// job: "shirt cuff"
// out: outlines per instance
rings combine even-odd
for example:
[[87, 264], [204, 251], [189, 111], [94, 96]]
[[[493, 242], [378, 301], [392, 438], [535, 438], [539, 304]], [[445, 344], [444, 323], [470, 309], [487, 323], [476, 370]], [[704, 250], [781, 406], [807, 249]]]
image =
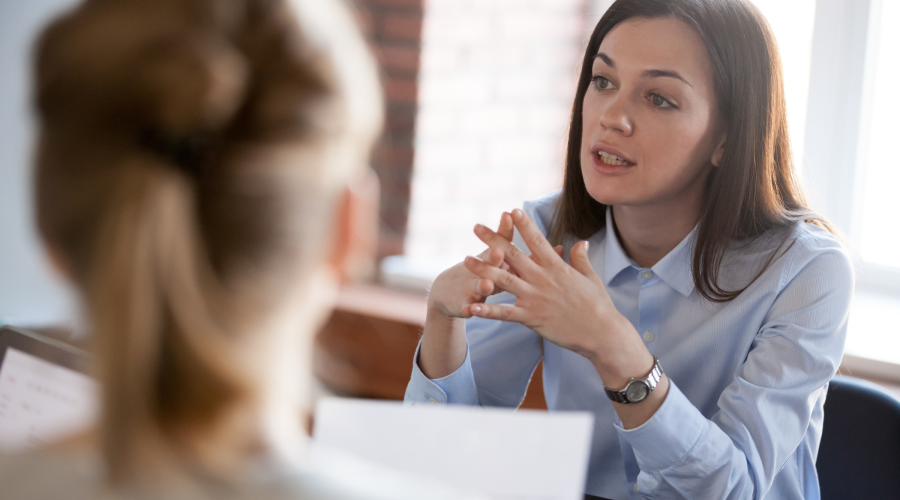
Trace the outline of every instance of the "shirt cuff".
[[641, 469], [647, 471], [660, 471], [675, 465], [685, 457], [695, 445], [707, 428], [711, 424], [687, 398], [670, 379], [668, 393], [664, 402], [653, 416], [646, 422], [637, 428], [626, 430], [617, 418], [614, 424], [618, 432], [633, 448], [637, 462]]
[[447, 404], [478, 405], [477, 389], [475, 384], [468, 346], [464, 362], [456, 371], [444, 377], [433, 380], [424, 375], [419, 366], [419, 353], [421, 346], [421, 340], [415, 352], [412, 374], [404, 398], [404, 404], [408, 405], [425, 404]]

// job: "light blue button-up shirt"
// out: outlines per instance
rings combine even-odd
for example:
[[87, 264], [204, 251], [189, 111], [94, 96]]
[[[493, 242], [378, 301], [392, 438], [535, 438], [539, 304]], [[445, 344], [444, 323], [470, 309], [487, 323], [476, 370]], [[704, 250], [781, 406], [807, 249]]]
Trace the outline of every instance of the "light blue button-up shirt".
[[[520, 324], [473, 318], [466, 321], [468, 352], [462, 367], [445, 378], [430, 381], [415, 364], [405, 399], [407, 403], [440, 403], [516, 407], [521, 403], [534, 368], [543, 359], [544, 394], [550, 411], [590, 411], [596, 416], [586, 493], [613, 499], [647, 498], [730, 499], [816, 499], [820, 498], [815, 463], [821, 435], [826, 388], [841, 362], [854, 277], [849, 255], [832, 235], [811, 224], [796, 224], [784, 245], [784, 233], [764, 235], [751, 244], [731, 248], [723, 259], [719, 283], [727, 289], [740, 289], [752, 281], [775, 251], [776, 255], [764, 272], [737, 298], [721, 305], [702, 298], [695, 289], [690, 265], [694, 238], [693, 232], [651, 269], [640, 268], [627, 256], [618, 242], [608, 211], [606, 229], [590, 238], [589, 260], [603, 280], [618, 311], [631, 321], [650, 352], [658, 357], [671, 382], [667, 398], [655, 415], [639, 428], [624, 430], [593, 366], [586, 358], [550, 343]], [[552, 217], [556, 192], [523, 207], [545, 234]], [[487, 299], [492, 303], [514, 303], [513, 295], [504, 292]]]

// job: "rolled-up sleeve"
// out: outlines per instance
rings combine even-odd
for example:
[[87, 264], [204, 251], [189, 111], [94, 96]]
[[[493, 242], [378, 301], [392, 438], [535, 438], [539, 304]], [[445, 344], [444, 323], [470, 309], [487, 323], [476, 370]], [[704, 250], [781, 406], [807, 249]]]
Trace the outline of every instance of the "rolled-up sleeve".
[[[666, 399], [656, 414], [641, 426], [628, 430], [617, 424], [617, 431], [632, 446], [639, 466], [638, 489], [646, 498], [709, 498], [752, 499], [765, 497], [779, 472], [798, 449], [811, 427], [821, 429], [821, 407], [828, 382], [834, 376], [842, 357], [854, 277], [851, 263], [845, 252], [835, 243], [814, 238], [794, 245], [798, 246], [787, 260], [779, 290], [746, 359], [718, 400], [718, 410], [709, 420], [692, 404], [673, 381]], [[814, 455], [818, 446], [817, 440], [811, 448]]]
[[[429, 379], [419, 368], [419, 347], [414, 357], [411, 378], [404, 397], [405, 404], [454, 404], [517, 407], [524, 397], [530, 378], [542, 356], [541, 341], [538, 335], [522, 325], [475, 317], [466, 320], [467, 338], [467, 351], [464, 363], [451, 374], [439, 379]], [[516, 298], [507, 293], [501, 293], [488, 298], [488, 302], [498, 304], [513, 304]]]
[[425, 404], [447, 404], [478, 405], [477, 394], [468, 346], [465, 361], [456, 371], [442, 378], [432, 380], [423, 374], [418, 365], [420, 342], [415, 354], [411, 379], [407, 387], [403, 402], [408, 405]]

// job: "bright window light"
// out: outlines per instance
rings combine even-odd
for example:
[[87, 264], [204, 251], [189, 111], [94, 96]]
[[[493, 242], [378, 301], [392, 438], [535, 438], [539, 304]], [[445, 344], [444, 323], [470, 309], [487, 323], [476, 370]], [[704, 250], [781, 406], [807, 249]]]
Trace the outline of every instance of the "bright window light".
[[782, 60], [791, 142], [796, 165], [802, 168], [803, 149], [807, 111], [808, 94], [815, 12], [815, 0], [753, 0], [754, 4], [763, 12], [775, 34]]
[[862, 258], [867, 263], [900, 269], [900, 263], [897, 258], [900, 247], [900, 226], [896, 222], [900, 217], [900, 198], [897, 193], [897, 187], [900, 183], [900, 160], [895, 145], [900, 135], [900, 103], [894, 87], [900, 78], [900, 31], [895, 28], [900, 19], [900, 1], [884, 1], [882, 7], [876, 45], [874, 76], [871, 89], [871, 113], [867, 127], [869, 136], [862, 141], [864, 165], [860, 220], [861, 225], [859, 251]]

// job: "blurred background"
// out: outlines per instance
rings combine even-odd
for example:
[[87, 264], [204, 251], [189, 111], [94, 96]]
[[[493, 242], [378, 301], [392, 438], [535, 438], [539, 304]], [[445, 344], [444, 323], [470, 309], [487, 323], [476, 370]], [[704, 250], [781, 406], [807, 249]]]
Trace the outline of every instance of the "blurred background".
[[[579, 58], [587, 37], [611, 0], [356, 0], [360, 21], [381, 67], [388, 111], [385, 132], [372, 160], [382, 184], [379, 276], [371, 283], [346, 289], [333, 320], [320, 336], [316, 372], [333, 392], [374, 397], [401, 398], [424, 313], [427, 284], [444, 268], [482, 249], [470, 230], [477, 221], [495, 227], [501, 212], [560, 187], [564, 140]], [[784, 65], [793, 149], [813, 206], [839, 225], [856, 260], [858, 279], [843, 370], [890, 384], [900, 384], [900, 325], [893, 319], [900, 310], [900, 201], [900, 158], [891, 147], [900, 135], [900, 103], [889, 86], [900, 78], [900, 32], [889, 28], [900, 24], [900, 0], [754, 0], [769, 20], [777, 36]], [[33, 228], [30, 177], [33, 131], [29, 98], [29, 62], [32, 38], [50, 17], [73, 4], [72, 0], [0, 0], [0, 322], [26, 326], [60, 325], [77, 329], [78, 321], [70, 293], [49, 269]], [[537, 386], [525, 404], [540, 407], [543, 399]]]

